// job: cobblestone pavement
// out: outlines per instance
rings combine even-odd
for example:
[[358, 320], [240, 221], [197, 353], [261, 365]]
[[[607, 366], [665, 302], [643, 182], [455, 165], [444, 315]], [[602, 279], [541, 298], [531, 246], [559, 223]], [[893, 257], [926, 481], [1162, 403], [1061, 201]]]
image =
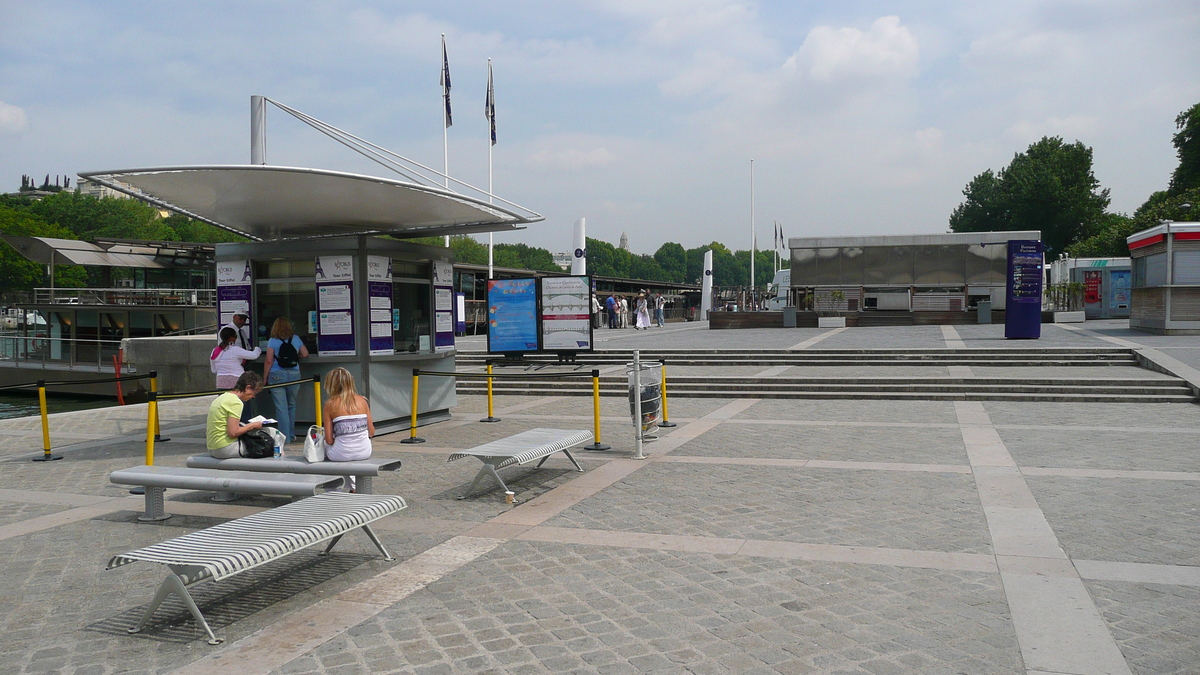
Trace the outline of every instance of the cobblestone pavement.
[[[375, 453], [404, 460], [403, 470], [377, 478], [376, 491], [404, 495], [410, 508], [379, 523], [376, 531], [397, 559], [383, 562], [367, 538], [352, 534], [327, 558], [309, 550], [221, 582], [195, 586], [195, 597], [226, 644], [210, 648], [180, 602], [168, 601], [142, 635], [126, 635], [165, 572], [151, 563], [104, 570], [113, 555], [287, 502], [259, 497], [219, 505], [200, 492], [169, 491], [165, 523], [136, 523], [141, 501], [107, 482], [107, 473], [143, 461], [137, 406], [54, 420], [75, 435], [61, 462], [31, 463], [24, 433], [38, 428], [30, 419], [0, 422], [17, 440], [0, 454], [0, 671], [18, 673], [648, 673], [1195, 673], [1200, 662], [1200, 463], [1195, 453], [1200, 407], [1192, 404], [1121, 404], [691, 399], [671, 401], [678, 427], [645, 446], [650, 459], [634, 462], [627, 403], [616, 397], [601, 400], [606, 452], [576, 451], [583, 474], [559, 454], [537, 471], [530, 465], [501, 470], [520, 502], [512, 507], [490, 481], [468, 499], [457, 500], [480, 466], [473, 458], [446, 463], [448, 453], [536, 426], [591, 429], [590, 401], [555, 397], [500, 397], [500, 424], [479, 424], [484, 400], [464, 395], [451, 421], [420, 428], [425, 445], [401, 445], [402, 433], [376, 438]], [[202, 401], [164, 415], [164, 430], [173, 440], [157, 447], [157, 463], [176, 467], [202, 448]], [[716, 332], [670, 326], [658, 335], [609, 337], [611, 343], [660, 340], [684, 347]], [[1104, 344], [1091, 335], [1047, 326], [1048, 342]], [[904, 343], [941, 347], [944, 334], [917, 326]], [[968, 347], [989, 340], [996, 327], [957, 327]], [[845, 330], [820, 342], [821, 347], [849, 347], [867, 339]], [[823, 331], [798, 329], [774, 340], [790, 346]], [[1148, 346], [1185, 352], [1191, 347], [1160, 341]]]

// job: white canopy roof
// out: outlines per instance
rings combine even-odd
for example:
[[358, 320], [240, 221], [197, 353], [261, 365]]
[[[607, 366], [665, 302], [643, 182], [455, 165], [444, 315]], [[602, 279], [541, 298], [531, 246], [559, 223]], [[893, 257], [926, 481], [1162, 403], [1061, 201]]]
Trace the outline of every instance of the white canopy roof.
[[441, 188], [371, 176], [316, 169], [265, 165], [206, 166], [149, 168], [79, 173], [81, 177], [157, 205], [257, 240], [373, 233], [393, 235], [398, 238], [520, 229], [525, 224], [542, 220], [542, 215], [505, 202], [505, 208]]

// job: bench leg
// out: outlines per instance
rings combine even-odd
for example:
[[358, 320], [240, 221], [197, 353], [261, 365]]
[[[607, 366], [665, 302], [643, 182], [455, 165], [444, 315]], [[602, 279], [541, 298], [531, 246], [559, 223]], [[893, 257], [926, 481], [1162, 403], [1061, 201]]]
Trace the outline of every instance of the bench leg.
[[216, 637], [197, 606], [187, 590], [183, 582], [177, 575], [172, 573], [167, 576], [158, 589], [151, 603], [147, 608], [142, 618], [136, 626], [127, 632], [132, 633], [139, 633], [149, 621], [155, 611], [171, 593], [175, 593], [186, 605], [197, 623], [208, 635], [208, 645], [219, 645], [225, 640]]
[[390, 561], [394, 560], [394, 559], [387, 550], [370, 527], [369, 524], [364, 524], [361, 528], [376, 546], [383, 555], [385, 560]]
[[373, 489], [373, 477], [366, 475], [353, 477], [356, 479], [356, 492], [360, 494], [374, 494]]
[[137, 521], [148, 522], [162, 521], [171, 518], [170, 514], [165, 513], [164, 500], [165, 489], [158, 487], [147, 487], [144, 494], [145, 508], [145, 513], [137, 517]]
[[471, 484], [468, 488], [458, 499], [464, 499], [472, 493], [485, 475], [490, 474], [497, 482], [506, 493], [509, 489], [500, 477], [492, 464], [485, 463], [479, 471]]
[[[561, 451], [572, 463], [579, 472], [583, 472], [584, 471], [577, 461], [575, 459], [569, 452], [569, 451], [565, 449]], [[546, 462], [550, 455], [548, 454], [541, 459], [535, 468], [540, 468]]]
[[339, 534], [331, 539], [329, 543], [325, 549], [317, 555], [323, 556], [328, 555], [337, 543], [339, 542], [343, 535]]

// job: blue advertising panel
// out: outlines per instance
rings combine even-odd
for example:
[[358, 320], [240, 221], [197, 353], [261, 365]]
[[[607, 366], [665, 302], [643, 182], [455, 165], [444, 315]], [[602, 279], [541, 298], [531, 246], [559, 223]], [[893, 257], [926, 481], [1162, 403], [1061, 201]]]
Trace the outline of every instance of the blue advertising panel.
[[532, 352], [538, 350], [537, 293], [536, 278], [522, 279], [503, 279], [489, 280], [487, 297], [488, 311], [488, 351], [495, 353]]
[[1007, 296], [1005, 326], [1005, 337], [1011, 339], [1040, 339], [1043, 275], [1043, 245], [1041, 241], [1021, 240], [1010, 240], [1008, 244], [1007, 273]]
[[319, 256], [316, 260], [316, 272], [315, 276], [317, 297], [318, 329], [318, 353], [323, 356], [355, 356], [355, 347], [353, 293], [353, 256]]

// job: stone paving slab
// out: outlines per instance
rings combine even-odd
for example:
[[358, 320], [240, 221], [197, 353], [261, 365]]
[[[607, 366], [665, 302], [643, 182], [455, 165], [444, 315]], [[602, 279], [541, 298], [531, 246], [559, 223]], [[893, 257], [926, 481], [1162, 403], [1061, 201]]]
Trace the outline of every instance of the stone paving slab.
[[1052, 467], [1152, 471], [1200, 471], [1200, 453], [1196, 453], [1198, 432], [1182, 432], [1173, 428], [1162, 428], [1157, 433], [1153, 430], [1129, 431], [1055, 428], [1023, 429], [1000, 428], [998, 432], [1018, 465], [1032, 467]]
[[549, 526], [659, 533], [973, 553], [991, 553], [986, 523], [970, 475], [736, 466], [718, 467], [660, 463], [634, 474], [597, 496], [587, 499], [544, 524]]
[[1102, 362], [1097, 366], [1059, 366], [1011, 367], [970, 366], [975, 377], [1002, 378], [1047, 378], [1070, 379], [1132, 379], [1155, 380], [1179, 380], [1172, 376], [1134, 366], [1118, 365], [1106, 365]]
[[1081, 479], [1065, 477], [1032, 476], [1025, 479], [1068, 555], [1074, 558], [1180, 565], [1200, 565], [1200, 518], [1200, 481], [1157, 481], [1130, 479]]
[[738, 418], [814, 421], [921, 422], [956, 424], [957, 420], [952, 402], [938, 401], [846, 400], [762, 400], [737, 415]]
[[849, 461], [945, 464], [967, 464], [967, 458], [961, 434], [957, 428], [928, 427], [922, 428], [869, 428], [845, 426], [817, 426], [754, 424], [725, 424], [705, 434], [673, 453], [686, 456], [780, 458], [785, 459], [815, 459]]
[[604, 673], [677, 672], [713, 673], [817, 672], [1024, 673], [997, 576], [989, 574], [842, 565], [513, 541], [444, 578], [274, 673], [468, 672], [527, 673], [595, 672]]
[[983, 405], [995, 425], [1023, 425], [1085, 427], [1090, 426], [1151, 428], [1155, 427], [1174, 428], [1181, 427], [1200, 428], [1200, 405], [1189, 403], [1058, 403], [1051, 405], [1033, 402], [984, 401]]
[[1106, 581], [1088, 581], [1086, 586], [1134, 673], [1143, 674], [1194, 674], [1200, 661], [1200, 588], [1195, 587]]

